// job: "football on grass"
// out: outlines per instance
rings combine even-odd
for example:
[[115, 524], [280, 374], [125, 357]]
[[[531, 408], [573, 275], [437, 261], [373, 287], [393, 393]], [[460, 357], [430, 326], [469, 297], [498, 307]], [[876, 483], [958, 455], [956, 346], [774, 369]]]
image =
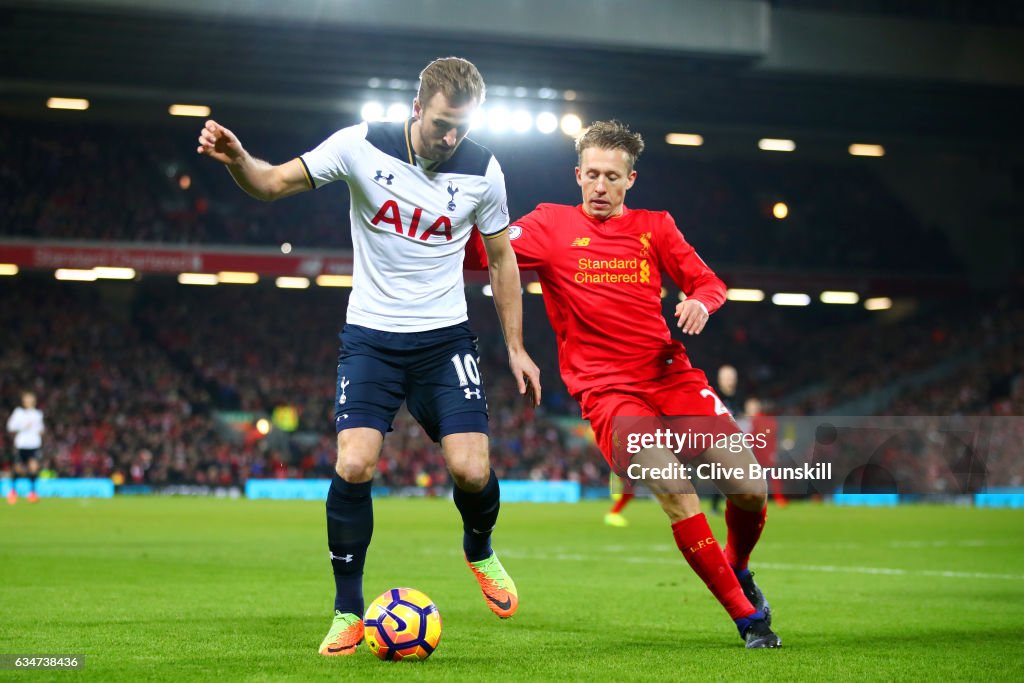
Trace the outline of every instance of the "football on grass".
[[442, 627], [440, 614], [436, 606], [428, 596], [418, 590], [410, 588], [393, 588], [378, 596], [369, 606], [364, 616], [365, 640], [368, 647], [378, 658], [385, 661], [422, 660], [430, 656], [437, 647], [441, 636]]

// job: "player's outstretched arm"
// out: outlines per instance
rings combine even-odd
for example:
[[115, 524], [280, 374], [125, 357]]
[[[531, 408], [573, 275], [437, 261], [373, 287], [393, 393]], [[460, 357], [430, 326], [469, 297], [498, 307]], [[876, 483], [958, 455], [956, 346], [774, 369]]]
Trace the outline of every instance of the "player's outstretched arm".
[[296, 159], [276, 166], [255, 158], [246, 151], [235, 134], [215, 121], [208, 119], [199, 135], [197, 152], [223, 163], [239, 186], [248, 194], [262, 201], [272, 201], [311, 189], [311, 185], [300, 160]]
[[521, 282], [515, 254], [510, 243], [507, 230], [495, 237], [483, 239], [487, 255], [488, 267], [494, 301], [508, 349], [510, 367], [517, 382], [519, 393], [530, 398], [533, 405], [538, 406], [541, 399], [541, 390], [539, 378], [540, 370], [525, 350], [522, 337], [522, 305]]

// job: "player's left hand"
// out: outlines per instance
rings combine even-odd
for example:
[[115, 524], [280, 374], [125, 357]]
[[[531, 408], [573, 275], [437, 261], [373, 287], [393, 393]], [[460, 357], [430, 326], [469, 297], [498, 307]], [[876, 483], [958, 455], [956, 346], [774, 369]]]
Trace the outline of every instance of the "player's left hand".
[[533, 407], [539, 406], [541, 399], [541, 390], [539, 376], [541, 371], [525, 350], [513, 351], [509, 350], [509, 364], [517, 383], [519, 393], [530, 401]]
[[679, 303], [676, 307], [674, 316], [678, 319], [677, 325], [685, 334], [696, 335], [700, 333], [704, 328], [709, 318], [709, 314], [704, 304], [698, 300], [692, 299], [688, 299]]

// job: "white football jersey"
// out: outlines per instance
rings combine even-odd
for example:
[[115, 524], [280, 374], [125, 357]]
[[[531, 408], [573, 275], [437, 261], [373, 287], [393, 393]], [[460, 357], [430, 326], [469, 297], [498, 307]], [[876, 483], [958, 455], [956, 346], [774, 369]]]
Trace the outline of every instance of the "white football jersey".
[[18, 449], [33, 450], [41, 447], [42, 439], [42, 434], [44, 430], [43, 413], [37, 408], [28, 409], [18, 406], [12, 413], [7, 422], [7, 431], [15, 433], [14, 446]]
[[354, 253], [353, 284], [346, 322], [388, 332], [418, 332], [454, 325], [468, 320], [462, 268], [464, 247], [475, 224], [483, 235], [495, 236], [507, 227], [508, 217], [504, 179], [499, 163], [487, 149], [466, 138], [451, 158], [428, 171], [417, 165], [409, 136], [411, 121], [400, 123], [365, 123], [339, 130], [315, 149], [300, 157], [314, 189], [339, 179], [347, 182], [351, 196], [351, 224]]

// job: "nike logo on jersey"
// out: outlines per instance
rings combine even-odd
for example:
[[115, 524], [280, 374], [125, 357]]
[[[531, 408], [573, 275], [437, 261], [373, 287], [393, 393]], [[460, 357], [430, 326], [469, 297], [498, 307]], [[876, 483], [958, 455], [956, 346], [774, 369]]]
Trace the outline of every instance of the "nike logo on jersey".
[[586, 247], [590, 245], [591, 238], [587, 237], [576, 237], [571, 244], [571, 246], [576, 247]]
[[372, 179], [379, 183], [381, 180], [385, 180], [387, 185], [391, 186], [394, 178], [394, 174], [389, 174], [385, 177], [382, 170], [377, 170], [374, 178]]

